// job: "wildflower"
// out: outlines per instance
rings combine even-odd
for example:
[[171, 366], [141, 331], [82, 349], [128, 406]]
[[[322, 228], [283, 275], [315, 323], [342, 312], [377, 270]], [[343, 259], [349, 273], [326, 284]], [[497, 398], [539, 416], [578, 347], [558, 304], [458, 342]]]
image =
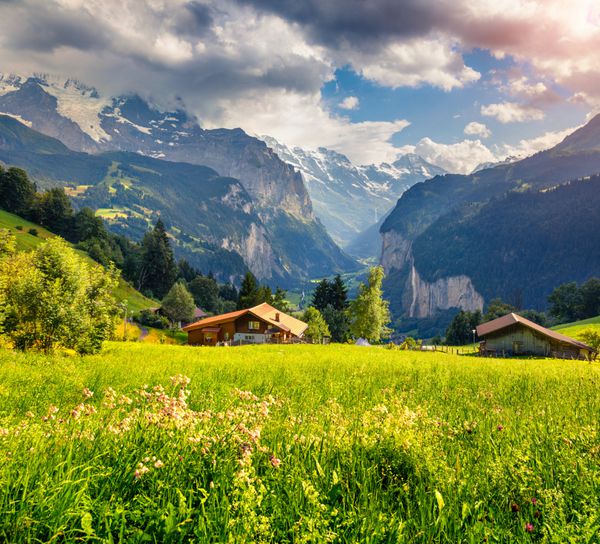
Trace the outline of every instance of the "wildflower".
[[94, 393], [89, 388], [85, 387], [82, 392], [84, 399], [89, 399], [89, 398], [93, 397]]
[[513, 503], [511, 505], [511, 510], [514, 512], [519, 512], [520, 510], [519, 504]]
[[163, 467], [164, 465], [164, 463], [159, 459], [154, 462], [154, 467], [158, 469]]
[[139, 463], [138, 466], [134, 472], [134, 478], [137, 479], [141, 478], [142, 475], [147, 473], [148, 471], [149, 473], [149, 468], [142, 463]]
[[536, 497], [532, 497], [531, 501], [533, 505], [537, 504], [538, 501]]
[[525, 530], [530, 533], [534, 532], [534, 527], [531, 523], [527, 523], [525, 526]]
[[9, 434], [9, 430], [6, 428], [0, 428], [0, 436], [7, 436]]
[[25, 414], [26, 417], [31, 418], [35, 417], [35, 414], [31, 411], [27, 411]]
[[504, 426], [500, 424], [500, 425], [497, 426], [497, 430], [500, 431], [502, 431], [504, 428]]
[[270, 462], [273, 467], [278, 468], [280, 465], [281, 464], [281, 460], [273, 455], [271, 455], [270, 458]]
[[212, 489], [214, 489], [215, 485], [213, 481], [212, 480], [209, 484], [209, 488]]

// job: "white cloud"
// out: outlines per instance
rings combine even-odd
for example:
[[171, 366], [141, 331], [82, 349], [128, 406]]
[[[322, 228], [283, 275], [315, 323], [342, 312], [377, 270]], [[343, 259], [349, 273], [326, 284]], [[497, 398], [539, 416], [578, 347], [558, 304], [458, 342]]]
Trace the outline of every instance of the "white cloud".
[[428, 161], [441, 167], [452, 173], [458, 173], [467, 174], [473, 171], [474, 168], [482, 163], [489, 162], [494, 162], [498, 160], [497, 156], [479, 140], [465, 140], [452, 144], [444, 144], [436, 142], [427, 137], [420, 140], [413, 151]]
[[349, 110], [355, 110], [359, 108], [360, 104], [359, 99], [355, 96], [348, 96], [338, 104], [338, 107], [342, 109]]
[[480, 75], [477, 71], [465, 65], [461, 55], [452, 44], [441, 38], [436, 39], [416, 39], [405, 42], [392, 42], [381, 49], [356, 51], [351, 49], [344, 51], [343, 58], [347, 58], [356, 71], [365, 77], [382, 85], [393, 88], [404, 87], [415, 87], [426, 84], [430, 84], [441, 88], [446, 91], [462, 87], [479, 79]]
[[534, 107], [512, 102], [505, 102], [501, 103], [497, 103], [481, 106], [481, 114], [485, 116], [493, 117], [503, 124], [515, 122], [523, 122], [543, 119], [545, 115], [543, 111]]
[[490, 137], [492, 133], [486, 125], [482, 123], [476, 122], [469, 122], [465, 127], [463, 132], [467, 135], [474, 136], [478, 136], [482, 138], [486, 138]]
[[[223, 115], [215, 126], [235, 127], [239, 118], [246, 119], [254, 134], [266, 134], [291, 147], [296, 146], [311, 149], [323, 146], [345, 154], [356, 164], [366, 164], [393, 160], [399, 151], [390, 142], [391, 136], [407, 127], [411, 123], [401, 119], [390, 121], [368, 121], [353, 123], [345, 116], [334, 116], [325, 109], [318, 96], [300, 96], [296, 94], [288, 94], [272, 93], [261, 98], [250, 96], [223, 103]], [[286, 112], [285, 116], [280, 115], [282, 111]]]
[[544, 150], [548, 149], [556, 145], [573, 132], [580, 127], [574, 127], [559, 131], [550, 131], [545, 133], [540, 136], [529, 139], [521, 139], [518, 144], [514, 145], [505, 144], [498, 147], [498, 154], [504, 156], [509, 156], [523, 158]]

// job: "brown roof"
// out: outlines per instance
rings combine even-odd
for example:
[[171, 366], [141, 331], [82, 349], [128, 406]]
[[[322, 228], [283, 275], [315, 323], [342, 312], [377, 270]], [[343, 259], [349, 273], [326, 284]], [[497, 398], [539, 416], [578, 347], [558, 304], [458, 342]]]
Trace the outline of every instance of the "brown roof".
[[[254, 307], [215, 316], [200, 320], [183, 328], [183, 330], [187, 332], [212, 325], [233, 321], [240, 317], [249, 313], [284, 331], [289, 332], [296, 336], [300, 337], [304, 332], [308, 326], [306, 323], [280, 311], [265, 302]], [[276, 319], [278, 313], [279, 320]]]
[[477, 336], [482, 337], [509, 327], [519, 323], [544, 335], [558, 341], [570, 344], [580, 349], [584, 349], [594, 351], [592, 347], [571, 338], [546, 328], [515, 313], [509, 313], [509, 314], [477, 326]]

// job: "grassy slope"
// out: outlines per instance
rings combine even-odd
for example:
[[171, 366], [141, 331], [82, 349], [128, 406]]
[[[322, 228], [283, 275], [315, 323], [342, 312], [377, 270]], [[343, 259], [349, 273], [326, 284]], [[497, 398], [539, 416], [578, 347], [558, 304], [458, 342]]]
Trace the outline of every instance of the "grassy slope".
[[[48, 238], [55, 235], [42, 227], [6, 211], [0, 210], [0, 228], [8, 229], [15, 235], [17, 243], [17, 249], [20, 251], [25, 251], [33, 249]], [[120, 279], [119, 284], [115, 292], [115, 297], [120, 301], [126, 301], [130, 311], [137, 312], [142, 309], [156, 306], [156, 302], [144, 296], [136, 290], [124, 280]], [[35, 228], [38, 232], [36, 236], [29, 233], [27, 230]], [[85, 252], [80, 252], [81, 255], [88, 259], [89, 258]], [[17, 226], [23, 227], [18, 231]]]
[[[254, 346], [226, 349], [111, 343], [101, 355], [79, 358], [48, 357], [0, 351], [0, 432], [0, 450], [12, 453], [0, 456], [0, 538], [11, 542], [92, 540], [140, 541], [320, 542], [330, 538], [337, 542], [599, 542], [600, 477], [598, 428], [600, 364], [546, 360], [498, 360], [348, 346]], [[141, 405], [140, 386], [162, 384], [168, 395], [176, 395], [168, 377], [181, 373], [191, 377], [188, 413], [180, 404]], [[88, 402], [99, 412], [74, 419], [70, 411], [83, 400], [84, 386], [96, 392]], [[234, 388], [280, 399], [266, 414], [260, 402], [240, 399]], [[130, 398], [103, 408], [108, 386]], [[51, 403], [59, 408], [55, 420], [41, 421]], [[134, 473], [140, 462], [151, 468], [137, 480]], [[165, 464], [155, 469], [153, 457]], [[259, 439], [249, 431], [261, 428]], [[271, 455], [282, 461], [277, 469]]]
[[557, 326], [553, 328], [555, 330], [565, 335], [575, 338], [582, 332], [586, 330], [595, 330], [600, 332], [600, 316], [595, 317], [571, 323], [563, 324]]

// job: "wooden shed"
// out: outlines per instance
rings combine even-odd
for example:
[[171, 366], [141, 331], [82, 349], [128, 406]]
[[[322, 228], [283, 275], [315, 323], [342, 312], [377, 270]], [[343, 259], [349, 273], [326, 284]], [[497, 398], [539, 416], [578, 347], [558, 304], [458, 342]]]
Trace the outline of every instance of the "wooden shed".
[[489, 356], [500, 355], [530, 355], [572, 359], [591, 359], [596, 355], [595, 350], [591, 347], [581, 342], [541, 326], [515, 313], [511, 313], [504, 316], [478, 326], [477, 334], [481, 340], [480, 349], [480, 354]]

